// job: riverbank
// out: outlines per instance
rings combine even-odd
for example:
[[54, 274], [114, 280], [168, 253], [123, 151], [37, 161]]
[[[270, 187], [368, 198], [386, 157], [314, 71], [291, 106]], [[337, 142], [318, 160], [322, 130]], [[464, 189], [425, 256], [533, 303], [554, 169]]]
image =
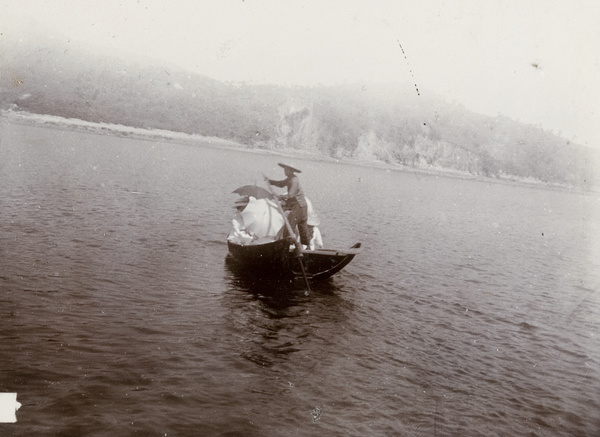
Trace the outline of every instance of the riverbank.
[[475, 180], [488, 183], [497, 183], [548, 189], [566, 190], [574, 192], [585, 192], [600, 193], [600, 187], [594, 187], [587, 189], [555, 183], [549, 183], [530, 178], [520, 178], [510, 175], [502, 177], [489, 177], [438, 167], [413, 167], [373, 160], [368, 161], [346, 157], [338, 159], [317, 153], [294, 149], [270, 149], [253, 147], [245, 144], [216, 137], [210, 137], [160, 129], [141, 128], [116, 124], [95, 122], [43, 114], [37, 114], [19, 111], [0, 110], [0, 119], [13, 123], [63, 130], [76, 131], [101, 135], [109, 135], [146, 141], [160, 141], [175, 142], [195, 146], [223, 148], [242, 150], [254, 153], [276, 155], [285, 158], [300, 158], [323, 162], [335, 162], [363, 167], [379, 168], [391, 171], [409, 172], [425, 176], [444, 177]]

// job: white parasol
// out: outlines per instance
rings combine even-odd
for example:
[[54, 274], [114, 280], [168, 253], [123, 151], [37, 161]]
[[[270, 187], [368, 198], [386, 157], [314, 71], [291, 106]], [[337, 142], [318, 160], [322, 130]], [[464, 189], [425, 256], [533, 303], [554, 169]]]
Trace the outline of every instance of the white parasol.
[[284, 219], [279, 211], [277, 206], [273, 201], [266, 199], [256, 199], [250, 196], [248, 204], [241, 213], [245, 230], [259, 238], [270, 237], [274, 238], [284, 225]]

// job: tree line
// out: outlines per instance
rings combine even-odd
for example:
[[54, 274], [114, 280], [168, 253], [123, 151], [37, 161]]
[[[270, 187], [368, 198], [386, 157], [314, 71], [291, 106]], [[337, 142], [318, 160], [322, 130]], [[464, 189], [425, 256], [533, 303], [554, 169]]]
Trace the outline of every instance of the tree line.
[[307, 151], [334, 158], [361, 161], [380, 161], [414, 168], [447, 170], [480, 176], [503, 178], [527, 178], [546, 183], [562, 184], [587, 188], [599, 185], [595, 165], [599, 157], [594, 150], [575, 144], [537, 126], [523, 124], [503, 116], [489, 117], [474, 113], [459, 104], [446, 102], [432, 94], [423, 92], [418, 95], [410, 84], [366, 84], [306, 87], [225, 83], [187, 72], [172, 66], [90, 52], [78, 46], [68, 50], [41, 39], [27, 43], [5, 45], [0, 78], [0, 104], [2, 108], [145, 128], [155, 128], [223, 138], [254, 148]]

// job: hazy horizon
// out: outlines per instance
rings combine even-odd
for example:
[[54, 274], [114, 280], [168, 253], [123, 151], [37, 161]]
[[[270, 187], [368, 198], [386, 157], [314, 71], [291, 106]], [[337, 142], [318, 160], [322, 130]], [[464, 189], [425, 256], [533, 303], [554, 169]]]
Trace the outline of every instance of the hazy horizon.
[[264, 1], [222, 2], [129, 2], [19, 1], [3, 0], [6, 12], [0, 23], [5, 38], [19, 31], [48, 28], [66, 49], [77, 47], [94, 47], [113, 52], [131, 53], [178, 66], [188, 71], [226, 82], [266, 83], [284, 85], [323, 85], [365, 83], [391, 83], [410, 84], [410, 92], [422, 95], [432, 91], [450, 102], [454, 101], [477, 113], [494, 116], [501, 115], [551, 131], [575, 143], [595, 148], [600, 147], [600, 134], [596, 128], [600, 123], [600, 88], [596, 79], [600, 74], [600, 31], [595, 24], [600, 18], [600, 4], [588, 1], [570, 2], [563, 1], [503, 2], [480, 3], [462, 0], [450, 6], [438, 1], [420, 2], [418, 7], [411, 2], [379, 2], [374, 5], [363, 1], [315, 3], [310, 1], [301, 3]]

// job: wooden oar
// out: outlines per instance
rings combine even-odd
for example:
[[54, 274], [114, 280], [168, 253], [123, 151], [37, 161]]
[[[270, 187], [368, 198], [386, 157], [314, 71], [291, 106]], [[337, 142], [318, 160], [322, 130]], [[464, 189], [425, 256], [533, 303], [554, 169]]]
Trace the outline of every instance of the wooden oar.
[[270, 192], [275, 203], [284, 220], [284, 222], [288, 232], [292, 237], [295, 243], [295, 253], [299, 261], [306, 286], [308, 291], [311, 291], [308, 278], [305, 269], [303, 259], [303, 254], [302, 245], [299, 239], [293, 230], [283, 209], [276, 194], [274, 193], [271, 185], [267, 176], [263, 175], [269, 191]]

